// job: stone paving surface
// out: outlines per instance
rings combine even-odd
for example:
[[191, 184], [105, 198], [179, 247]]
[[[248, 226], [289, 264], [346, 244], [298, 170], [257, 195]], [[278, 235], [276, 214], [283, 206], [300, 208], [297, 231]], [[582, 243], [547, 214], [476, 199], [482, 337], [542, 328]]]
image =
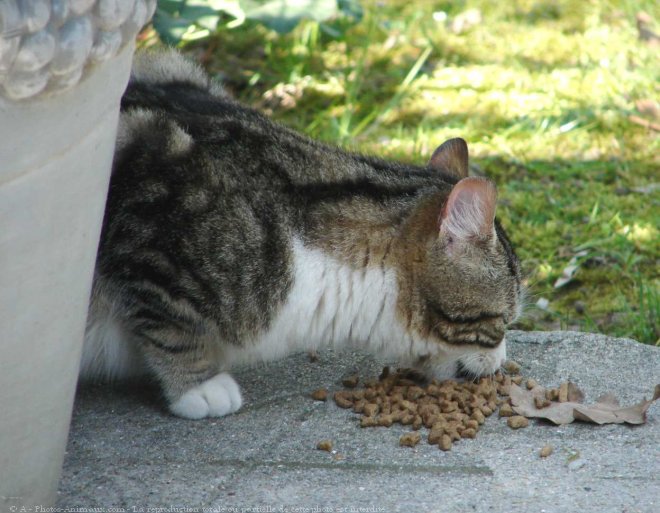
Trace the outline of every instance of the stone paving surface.
[[[156, 389], [136, 384], [113, 387], [84, 386], [78, 392], [58, 502], [59, 507], [98, 508], [98, 512], [123, 511], [134, 513], [173, 512], [296, 512], [300, 513], [371, 512], [516, 512], [660, 512], [660, 400], [650, 406], [647, 423], [640, 426], [612, 425], [598, 426], [576, 423], [560, 427], [532, 420], [529, 428], [513, 431], [495, 414], [488, 419], [474, 440], [461, 440], [447, 453], [423, 441], [413, 449], [397, 445], [400, 435], [411, 429], [407, 426], [360, 429], [355, 413], [338, 408], [331, 399], [324, 403], [312, 400], [308, 393], [320, 387], [338, 391], [341, 379], [356, 372], [363, 378], [377, 377], [384, 363], [361, 353], [323, 351], [315, 363], [305, 354], [233, 373], [244, 392], [245, 406], [236, 414], [220, 419], [189, 421], [173, 417], [164, 410]], [[622, 404], [632, 404], [652, 395], [654, 384], [660, 381], [660, 349], [629, 340], [572, 332], [513, 332], [508, 335], [509, 357], [522, 364], [524, 374], [550, 387], [568, 379], [579, 384], [589, 401], [608, 391], [616, 392]], [[333, 453], [316, 450], [316, 443], [324, 438], [334, 441]], [[543, 460], [537, 456], [541, 446], [552, 445], [555, 453]]]

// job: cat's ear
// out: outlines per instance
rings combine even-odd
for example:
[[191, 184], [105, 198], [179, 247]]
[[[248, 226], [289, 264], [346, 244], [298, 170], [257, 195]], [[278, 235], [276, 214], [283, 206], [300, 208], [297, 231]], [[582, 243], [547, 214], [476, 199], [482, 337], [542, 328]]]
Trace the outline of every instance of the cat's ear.
[[454, 186], [445, 204], [439, 219], [439, 226], [440, 234], [452, 240], [471, 241], [481, 241], [494, 240], [495, 233], [494, 222], [497, 198], [497, 192], [494, 183], [487, 179], [478, 177], [469, 177], [461, 180]]
[[435, 150], [428, 164], [429, 168], [448, 173], [458, 179], [466, 178], [468, 175], [468, 150], [467, 143], [461, 138], [455, 138], [446, 141]]

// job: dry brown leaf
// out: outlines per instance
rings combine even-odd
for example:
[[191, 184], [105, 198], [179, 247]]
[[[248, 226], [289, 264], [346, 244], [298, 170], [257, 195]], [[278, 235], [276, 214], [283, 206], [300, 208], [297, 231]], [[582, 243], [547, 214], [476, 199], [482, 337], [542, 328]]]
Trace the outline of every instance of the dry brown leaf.
[[545, 389], [539, 385], [531, 390], [526, 390], [514, 384], [510, 387], [510, 397], [513, 410], [517, 413], [526, 417], [543, 418], [559, 425], [570, 423], [577, 420], [599, 424], [616, 423], [643, 424], [646, 420], [646, 412], [651, 404], [660, 397], [660, 385], [656, 385], [652, 399], [643, 401], [630, 407], [621, 407], [615, 396], [609, 393], [599, 397], [593, 405], [581, 404], [584, 396], [581, 390], [573, 383], [569, 383], [568, 401], [560, 403], [554, 402], [550, 405], [541, 409], [537, 408], [535, 404], [535, 397], [545, 398]]
[[[572, 382], [568, 381], [568, 392], [567, 396], [568, 402], [578, 403], [582, 403], [584, 399], [584, 394], [578, 386]], [[610, 393], [606, 395], [611, 395]]]
[[574, 403], [568, 402], [554, 402], [549, 406], [540, 409], [535, 406], [535, 397], [545, 398], [545, 388], [541, 386], [537, 386], [531, 390], [524, 389], [512, 383], [509, 392], [512, 408], [517, 414], [532, 418], [545, 418], [558, 425], [570, 423], [574, 421], [573, 410]]

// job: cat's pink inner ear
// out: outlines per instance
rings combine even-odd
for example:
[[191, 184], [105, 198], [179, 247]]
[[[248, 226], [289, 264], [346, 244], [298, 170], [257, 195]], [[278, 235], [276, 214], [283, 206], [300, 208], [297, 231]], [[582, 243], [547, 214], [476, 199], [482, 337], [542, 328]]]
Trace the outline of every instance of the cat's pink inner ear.
[[467, 143], [462, 138], [455, 138], [446, 141], [435, 150], [427, 166], [439, 171], [448, 173], [459, 179], [468, 177], [468, 168], [469, 160]]
[[491, 238], [494, 234], [494, 222], [497, 198], [497, 192], [494, 183], [487, 179], [476, 177], [469, 177], [461, 180], [454, 186], [445, 205], [439, 221], [440, 225], [440, 233], [454, 237], [460, 240], [480, 239]]

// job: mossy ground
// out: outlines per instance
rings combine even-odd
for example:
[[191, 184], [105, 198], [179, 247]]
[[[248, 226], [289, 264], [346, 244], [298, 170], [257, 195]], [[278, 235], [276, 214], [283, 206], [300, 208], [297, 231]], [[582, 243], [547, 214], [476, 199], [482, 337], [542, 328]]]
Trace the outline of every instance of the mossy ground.
[[[186, 45], [184, 50], [195, 57], [239, 99], [268, 112], [272, 117], [311, 136], [358, 151], [421, 164], [426, 163], [434, 148], [448, 138], [461, 136], [469, 143], [474, 171], [491, 177], [498, 185], [500, 202], [499, 213], [523, 262], [531, 303], [518, 327], [525, 329], [559, 328], [597, 331], [658, 345], [660, 334], [660, 188], [659, 132], [641, 124], [639, 118], [660, 123], [644, 105], [657, 105], [660, 98], [660, 45], [640, 39], [634, 16], [646, 10], [655, 20], [660, 14], [656, 1], [515, 0], [511, 2], [466, 1], [456, 2], [363, 0], [364, 18], [356, 24], [336, 22], [332, 36], [319, 24], [305, 21], [285, 37], [255, 25], [220, 30], [210, 38]], [[578, 268], [569, 284], [555, 289], [555, 282], [574, 256]], [[457, 19], [469, 9], [477, 9], [481, 19], [459, 31]], [[546, 309], [535, 306], [541, 298], [549, 300]]]

